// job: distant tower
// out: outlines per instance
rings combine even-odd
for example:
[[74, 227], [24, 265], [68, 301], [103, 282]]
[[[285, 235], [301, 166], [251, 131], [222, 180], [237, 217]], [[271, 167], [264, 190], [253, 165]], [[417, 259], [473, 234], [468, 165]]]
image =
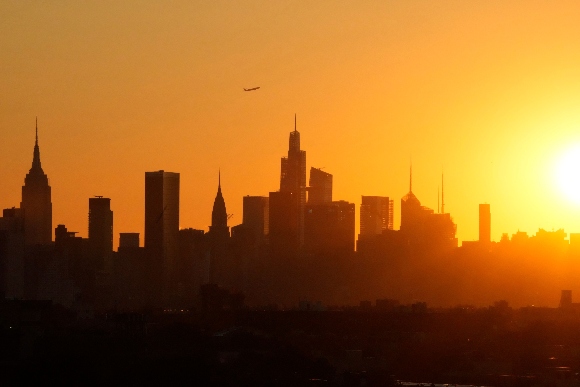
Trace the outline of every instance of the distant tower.
[[329, 173], [323, 171], [317, 168], [311, 167], [310, 171], [310, 175], [308, 193], [308, 203], [313, 205], [327, 203], [332, 203], [332, 195], [333, 175]]
[[393, 200], [388, 197], [376, 196], [362, 196], [360, 211], [360, 236], [369, 236], [381, 234], [385, 230], [393, 230]]
[[412, 165], [410, 165], [410, 170], [409, 191], [401, 200], [401, 222], [400, 231], [406, 231], [415, 228], [422, 209], [421, 203], [412, 191]]
[[243, 224], [252, 230], [253, 233], [257, 240], [260, 240], [269, 234], [269, 197], [255, 196], [245, 196], [243, 199]]
[[207, 235], [209, 242], [210, 265], [209, 272], [209, 279], [211, 283], [225, 286], [230, 284], [231, 268], [228, 252], [228, 247], [230, 235], [229, 229], [227, 225], [228, 215], [227, 216], [225, 201], [222, 194], [221, 187], [221, 171], [218, 175], [218, 190], [214, 202], [212, 212], [212, 222]]
[[221, 172], [219, 172], [218, 177], [218, 188], [216, 196], [214, 202], [212, 213], [212, 223], [209, 231], [214, 233], [227, 234], [229, 237], [229, 229], [227, 225], [228, 215], [227, 216], [225, 201], [222, 194], [221, 187]]
[[51, 191], [47, 176], [41, 167], [40, 154], [38, 142], [38, 127], [36, 122], [36, 137], [34, 149], [32, 166], [25, 178], [25, 183], [22, 189], [22, 200], [20, 206], [24, 212], [25, 243], [28, 245], [47, 244], [51, 243], [52, 239], [52, 214]]
[[444, 202], [444, 178], [442, 173], [441, 195], [441, 213], [443, 214], [445, 213], [444, 208], [445, 203]]
[[145, 172], [145, 228], [144, 243], [145, 253], [150, 272], [151, 287], [153, 300], [157, 302], [170, 296], [175, 262], [177, 258], [179, 229], [179, 201], [180, 179], [179, 173], [161, 171]]
[[281, 159], [281, 167], [280, 192], [291, 193], [293, 204], [293, 211], [297, 215], [293, 221], [296, 223], [294, 228], [297, 230], [296, 241], [295, 240], [296, 247], [302, 247], [304, 242], [304, 207], [306, 199], [306, 152], [300, 149], [300, 134], [297, 130], [296, 125], [296, 114], [294, 131], [290, 133], [289, 140], [289, 145], [288, 156]]
[[110, 208], [110, 203], [111, 199], [98, 196], [93, 198], [89, 198], [89, 214], [88, 237], [91, 251], [95, 256], [100, 267], [102, 269], [104, 265], [104, 258], [111, 254], [113, 249], [113, 212]]
[[479, 242], [490, 243], [491, 241], [491, 221], [490, 204], [479, 204]]

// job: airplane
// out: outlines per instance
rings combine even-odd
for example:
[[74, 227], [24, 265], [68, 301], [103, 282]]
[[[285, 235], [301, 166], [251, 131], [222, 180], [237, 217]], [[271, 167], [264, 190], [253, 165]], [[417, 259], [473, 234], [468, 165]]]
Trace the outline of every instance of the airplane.
[[255, 88], [250, 88], [248, 89], [244, 88], [244, 91], [252, 91], [260, 89], [260, 87], [253, 87]]

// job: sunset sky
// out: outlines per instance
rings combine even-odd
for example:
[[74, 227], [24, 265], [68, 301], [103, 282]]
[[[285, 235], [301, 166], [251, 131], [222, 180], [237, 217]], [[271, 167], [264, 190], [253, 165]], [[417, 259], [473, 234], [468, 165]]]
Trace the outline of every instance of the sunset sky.
[[[357, 204], [357, 224], [361, 195], [381, 195], [395, 198], [395, 229], [400, 225], [400, 198], [408, 192], [410, 158], [413, 165], [413, 191], [424, 205], [436, 209], [442, 171], [445, 175], [445, 209], [455, 219], [459, 241], [478, 239], [478, 203], [491, 203], [493, 240], [520, 230], [533, 234], [540, 228], [580, 232], [580, 201], [571, 200], [557, 182], [559, 174], [579, 180], [580, 167], [558, 172], [559, 159], [580, 141], [580, 1], [144, 1], [0, 1], [0, 207], [19, 206], [25, 174], [31, 166], [36, 115], [38, 122], [42, 165], [52, 187], [53, 227], [61, 223], [87, 237], [89, 196], [101, 195], [112, 199], [115, 247], [119, 232], [144, 232], [144, 171], [164, 170], [181, 173], [180, 226], [208, 230], [221, 167], [222, 189], [232, 226], [241, 223], [243, 195], [265, 195], [279, 188], [280, 158], [286, 154], [295, 112], [308, 167], [322, 167], [334, 176], [334, 197]], [[243, 88], [258, 87], [259, 91], [243, 92]]]

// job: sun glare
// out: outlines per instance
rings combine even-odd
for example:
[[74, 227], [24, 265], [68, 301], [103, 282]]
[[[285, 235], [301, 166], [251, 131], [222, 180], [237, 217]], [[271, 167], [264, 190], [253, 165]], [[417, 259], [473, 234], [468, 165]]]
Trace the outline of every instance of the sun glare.
[[561, 157], [557, 165], [556, 175], [558, 184], [561, 190], [569, 200], [580, 206], [580, 144], [574, 147], [567, 150]]

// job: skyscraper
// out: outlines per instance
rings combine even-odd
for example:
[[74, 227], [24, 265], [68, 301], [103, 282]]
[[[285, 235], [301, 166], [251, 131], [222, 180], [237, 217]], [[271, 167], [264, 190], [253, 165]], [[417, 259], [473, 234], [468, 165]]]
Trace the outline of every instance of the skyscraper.
[[479, 241], [487, 243], [491, 242], [491, 221], [490, 204], [479, 204]]
[[380, 234], [385, 230], [393, 230], [393, 200], [389, 199], [389, 197], [375, 196], [362, 196], [360, 211], [360, 234], [362, 237]]
[[144, 244], [147, 263], [150, 265], [153, 297], [155, 300], [166, 299], [170, 295], [174, 266], [178, 250], [179, 216], [179, 195], [180, 177], [179, 173], [161, 171], [145, 172], [145, 229]]
[[269, 234], [269, 198], [260, 196], [245, 196], [243, 199], [243, 224], [250, 229], [257, 240], [260, 240]]
[[97, 260], [99, 268], [102, 269], [105, 257], [111, 254], [113, 249], [113, 212], [110, 208], [110, 198], [106, 198], [98, 196], [93, 198], [89, 198], [89, 214], [88, 237], [91, 250]]
[[316, 255], [353, 253], [355, 245], [355, 204], [344, 201], [336, 201], [328, 203], [314, 204], [306, 203], [305, 220], [305, 250]]
[[222, 194], [221, 187], [221, 171], [218, 176], [218, 188], [213, 207], [212, 212], [212, 222], [210, 228], [210, 232], [212, 232], [227, 235], [229, 236], [229, 229], [227, 225], [228, 216], [226, 210], [225, 201]]
[[293, 228], [297, 231], [295, 243], [297, 248], [302, 247], [304, 240], [304, 207], [306, 199], [306, 152], [300, 149], [300, 134], [296, 128], [296, 114], [295, 117], [295, 126], [294, 131], [290, 133], [289, 140], [289, 145], [288, 156], [281, 159], [281, 168], [280, 191], [292, 194], [292, 205], [297, 216], [292, 220], [296, 222]]
[[228, 251], [228, 247], [230, 235], [229, 228], [227, 225], [228, 217], [226, 209], [225, 201], [222, 194], [221, 187], [221, 173], [218, 174], [218, 189], [215, 197], [212, 212], [212, 222], [209, 228], [207, 235], [209, 239], [210, 267], [209, 274], [209, 279], [211, 283], [222, 285], [229, 285], [230, 281], [231, 269]]
[[333, 175], [329, 173], [323, 171], [317, 168], [311, 167], [310, 172], [309, 184], [308, 193], [308, 203], [313, 205], [332, 202], [332, 193]]
[[38, 142], [38, 127], [36, 123], [36, 139], [34, 149], [32, 166], [25, 178], [25, 183], [22, 189], [22, 200], [20, 206], [24, 212], [25, 243], [28, 245], [47, 244], [51, 243], [52, 239], [52, 214], [51, 191], [47, 176], [41, 167], [40, 154]]

